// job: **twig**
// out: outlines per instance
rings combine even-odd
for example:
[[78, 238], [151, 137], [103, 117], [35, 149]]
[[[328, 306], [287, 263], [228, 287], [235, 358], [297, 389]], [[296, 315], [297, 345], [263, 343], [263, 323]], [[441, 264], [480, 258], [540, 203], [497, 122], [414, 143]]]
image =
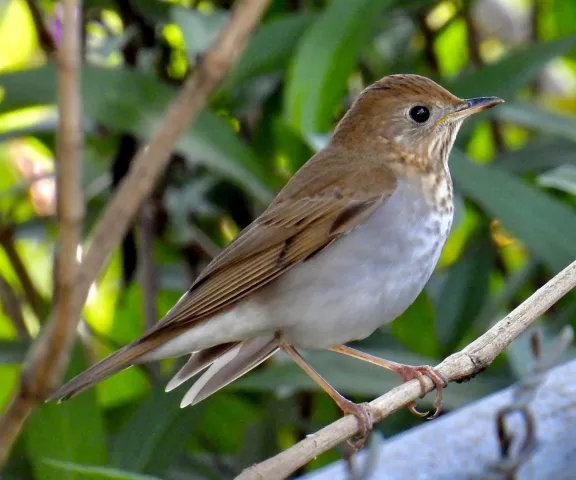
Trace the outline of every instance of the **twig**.
[[6, 315], [12, 323], [19, 337], [23, 339], [30, 339], [31, 336], [26, 326], [18, 296], [7, 281], [0, 274], [0, 303]]
[[[139, 265], [139, 279], [141, 286], [143, 315], [145, 328], [149, 329], [158, 321], [158, 315], [156, 306], [158, 287], [156, 267], [154, 259], [153, 248], [154, 220], [155, 217], [152, 199], [149, 196], [144, 202], [140, 210], [140, 240], [138, 244], [139, 254], [138, 253]], [[149, 365], [149, 370], [154, 381], [160, 379], [160, 366], [157, 361]]]
[[[464, 11], [464, 18], [466, 23], [466, 27], [468, 40], [468, 51], [471, 63], [477, 67], [481, 67], [485, 64], [480, 53], [479, 47], [480, 41], [478, 32], [470, 13], [470, 8], [466, 8]], [[497, 120], [492, 118], [489, 121], [494, 141], [495, 148], [497, 152], [502, 152], [506, 150], [506, 146], [502, 132], [502, 124]]]
[[430, 10], [426, 9], [419, 12], [416, 19], [420, 30], [425, 40], [424, 49], [424, 54], [431, 72], [432, 74], [437, 74], [439, 70], [438, 60], [437, 59], [434, 50], [435, 32], [431, 30], [425, 18]]
[[246, 43], [249, 35], [259, 20], [269, 0], [244, 0], [232, 11], [230, 22], [206, 55], [196, 74], [188, 79], [165, 115], [161, 126], [151, 139], [137, 154], [128, 175], [123, 179], [117, 194], [113, 197], [104, 213], [96, 225], [90, 248], [84, 259], [80, 277], [78, 283], [78, 292], [76, 300], [76, 310], [80, 311], [92, 283], [103, 266], [107, 258], [119, 242], [143, 200], [151, 190], [157, 175], [167, 163], [169, 153], [178, 136], [203, 107], [209, 94], [217, 87]]
[[214, 241], [195, 224], [191, 222], [188, 224], [188, 228], [192, 231], [192, 242], [195, 242], [203, 251], [207, 255], [211, 258], [215, 258], [219, 254], [221, 250], [219, 246], [214, 243]]
[[84, 206], [81, 188], [80, 157], [83, 139], [79, 80], [80, 66], [80, 28], [78, 11], [80, 7], [77, 0], [64, 0], [63, 5], [63, 35], [61, 44], [56, 54], [58, 70], [59, 125], [57, 135], [57, 211], [59, 226], [59, 241], [55, 255], [54, 296], [55, 306], [51, 321], [28, 353], [21, 376], [19, 389], [0, 421], [0, 466], [5, 460], [10, 448], [25, 420], [38, 403], [50, 392], [66, 365], [68, 348], [72, 344], [79, 316], [73, 309], [78, 268], [77, 249], [80, 244]]
[[[245, 46], [249, 36], [261, 18], [269, 0], [244, 0], [237, 3], [229, 22], [208, 52], [195, 75], [188, 79], [165, 115], [160, 127], [147, 144], [139, 150], [128, 173], [97, 224], [90, 247], [75, 278], [76, 289], [74, 297], [66, 312], [66, 318], [70, 319], [66, 332], [59, 332], [56, 312], [33, 349], [25, 366], [19, 390], [0, 419], [0, 469], [24, 422], [35, 407], [50, 392], [63, 370], [72, 347], [74, 332], [91, 285], [104, 265], [107, 259], [119, 242], [136, 213], [142, 201], [151, 191], [156, 177], [167, 162], [169, 153], [177, 138], [205, 104], [207, 98], [221, 82]], [[40, 358], [42, 353], [48, 361], [38, 363], [35, 359]], [[64, 24], [66, 29], [67, 20], [75, 17], [66, 15]], [[76, 7], [74, 0], [67, 1]], [[59, 303], [64, 301], [59, 295]], [[54, 333], [64, 333], [60, 337]]]
[[50, 58], [56, 51], [56, 45], [53, 37], [45, 22], [43, 13], [36, 0], [25, 0], [35, 26], [39, 44], [46, 55]]
[[47, 311], [47, 306], [38, 291], [28, 272], [28, 271], [17, 250], [14, 241], [14, 235], [9, 226], [0, 230], [0, 243], [19, 281], [25, 296], [26, 300], [39, 321], [43, 321]]
[[[446, 358], [436, 369], [448, 382], [467, 380], [487, 368], [498, 355], [515, 339], [521, 334], [540, 316], [562, 297], [576, 286], [576, 260], [547, 283], [484, 334], [461, 351]], [[296, 470], [321, 454], [349, 438], [358, 432], [358, 426], [355, 416], [347, 415], [277, 455], [259, 464], [252, 466], [239, 475], [235, 480], [247, 480], [278, 479], [285, 478]], [[413, 380], [397, 387], [371, 402], [377, 421], [381, 421], [395, 411], [406, 406], [409, 402], [417, 400], [421, 394], [419, 381]], [[425, 377], [427, 392], [433, 389], [431, 380]]]
[[151, 199], [149, 198], [144, 202], [140, 211], [140, 251], [139, 255], [140, 261], [140, 281], [142, 289], [143, 310], [145, 323], [145, 328], [152, 328], [158, 319], [156, 304], [157, 292], [156, 270], [154, 261], [153, 250], [154, 216], [154, 206]]

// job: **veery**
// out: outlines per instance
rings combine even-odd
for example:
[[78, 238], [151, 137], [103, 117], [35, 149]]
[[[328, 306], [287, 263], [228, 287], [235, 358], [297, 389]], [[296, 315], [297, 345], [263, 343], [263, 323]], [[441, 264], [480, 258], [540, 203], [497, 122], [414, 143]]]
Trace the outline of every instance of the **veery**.
[[406, 380], [428, 376], [436, 386], [435, 416], [441, 407], [444, 379], [429, 366], [413, 367], [383, 360], [343, 346], [346, 342], [366, 338], [376, 329], [400, 316], [424, 288], [436, 265], [452, 224], [453, 212], [452, 185], [447, 159], [463, 119], [503, 101], [495, 96], [462, 100], [427, 78], [416, 75], [389, 75], [365, 89], [337, 126], [327, 146], [311, 158], [284, 187], [266, 211], [239, 234], [224, 251], [211, 262], [188, 291], [156, 326], [128, 345], [86, 370], [54, 393], [51, 398], [66, 399], [133, 364], [191, 354], [190, 359], [168, 384], [166, 390], [172, 390], [205, 368], [209, 367], [185, 395], [180, 406], [195, 404], [257, 366], [281, 348], [327, 392], [344, 412], [357, 416], [363, 438], [373, 424], [369, 405], [352, 403], [337, 392], [301, 357], [296, 348], [330, 349], [393, 370]]

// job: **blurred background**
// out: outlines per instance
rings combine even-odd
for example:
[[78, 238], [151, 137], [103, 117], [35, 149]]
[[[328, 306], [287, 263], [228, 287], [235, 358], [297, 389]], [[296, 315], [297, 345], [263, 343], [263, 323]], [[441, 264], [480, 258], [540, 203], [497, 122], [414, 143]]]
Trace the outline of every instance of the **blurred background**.
[[[401, 363], [433, 365], [470, 342], [576, 257], [576, 1], [564, 0], [273, 0], [263, 21], [237, 65], [193, 126], [180, 139], [168, 167], [103, 275], [91, 290], [67, 377], [135, 338], [169, 309], [210, 259], [262, 210], [293, 173], [315, 152], [358, 93], [374, 80], [391, 73], [418, 73], [430, 76], [459, 96], [501, 96], [507, 103], [465, 124], [450, 160], [457, 195], [455, 224], [435, 275], [412, 307], [398, 320], [357, 345], [364, 350]], [[229, 479], [254, 462], [261, 461], [341, 416], [335, 405], [298, 368], [279, 354], [256, 370], [192, 409], [179, 410], [183, 389], [164, 395], [165, 377], [177, 366], [172, 362], [130, 369], [63, 405], [43, 405], [29, 421], [1, 477], [7, 479], [167, 479]], [[57, 122], [54, 48], [62, 39], [61, 5], [49, 0], [0, 0], [0, 411], [15, 387], [26, 350], [48, 317], [52, 302], [52, 256], [56, 239], [54, 173], [55, 134]], [[227, 18], [232, 0], [86, 0], [80, 14], [84, 27], [84, 62], [82, 81], [85, 135], [83, 166], [87, 234], [129, 167], [135, 151], [154, 129], [179, 85], [197, 63]], [[373, 399], [401, 382], [394, 374], [329, 352], [309, 352], [306, 357], [336, 388], [357, 402]], [[450, 386], [445, 393], [445, 411], [451, 411], [518, 381], [531, 369], [532, 361], [527, 335], [512, 344], [488, 370], [466, 384]], [[576, 297], [573, 291], [539, 321], [546, 346], [566, 324], [576, 325]], [[402, 410], [375, 427], [387, 438], [422, 422]], [[298, 472], [310, 471], [341, 457], [341, 451], [331, 450]], [[566, 359], [576, 357], [574, 348], [567, 350]], [[432, 394], [419, 407], [428, 407]]]

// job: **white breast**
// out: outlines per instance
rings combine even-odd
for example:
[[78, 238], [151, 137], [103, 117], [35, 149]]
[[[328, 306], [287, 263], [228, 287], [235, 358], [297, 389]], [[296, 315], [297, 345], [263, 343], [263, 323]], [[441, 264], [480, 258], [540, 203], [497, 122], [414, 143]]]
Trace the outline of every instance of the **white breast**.
[[287, 341], [298, 346], [314, 348], [324, 348], [369, 336], [378, 327], [395, 319], [415, 300], [433, 272], [451, 227], [452, 213], [441, 213], [430, 208], [422, 196], [419, 187], [405, 181], [400, 183], [392, 196], [366, 223], [358, 227], [314, 257], [289, 271], [262, 292], [260, 306], [266, 305], [268, 314], [275, 324], [283, 325], [282, 331]]

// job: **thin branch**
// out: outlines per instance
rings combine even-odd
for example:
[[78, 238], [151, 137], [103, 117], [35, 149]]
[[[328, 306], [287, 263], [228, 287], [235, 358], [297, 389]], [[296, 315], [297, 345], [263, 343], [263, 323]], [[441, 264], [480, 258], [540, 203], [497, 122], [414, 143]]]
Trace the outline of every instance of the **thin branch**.
[[36, 0], [25, 0], [26, 3], [31, 15], [37, 33], [39, 44], [46, 55], [50, 57], [55, 53], [57, 48], [51, 33], [45, 22], [43, 13]]
[[158, 319], [156, 304], [158, 287], [156, 279], [157, 275], [153, 254], [154, 214], [154, 206], [151, 199], [147, 198], [144, 202], [140, 211], [140, 240], [139, 244], [140, 248], [139, 256], [140, 260], [140, 280], [142, 291], [143, 309], [145, 324], [147, 329], [155, 325]]
[[197, 72], [188, 79], [166, 113], [161, 126], [146, 145], [140, 149], [134, 159], [130, 170], [123, 180], [116, 195], [112, 198], [106, 210], [96, 225], [90, 248], [84, 259], [78, 286], [76, 309], [79, 312], [87, 296], [90, 286], [104, 265], [106, 260], [120, 240], [142, 202], [151, 191], [158, 173], [165, 167], [171, 150], [177, 138], [204, 106], [208, 96], [219, 85], [246, 44], [249, 36], [261, 17], [270, 0], [244, 0], [232, 11], [230, 21], [206, 55]]
[[1, 274], [0, 277], [0, 304], [6, 315], [12, 323], [17, 333], [19, 338], [26, 339], [30, 339], [31, 337], [25, 323], [19, 298], [10, 285]]
[[428, 9], [419, 12], [416, 19], [420, 30], [425, 40], [424, 49], [424, 55], [430, 69], [431, 73], [436, 74], [439, 72], [439, 65], [434, 50], [435, 32], [430, 28], [426, 20]]
[[[142, 305], [145, 329], [148, 329], [154, 326], [158, 319], [158, 314], [156, 305], [158, 290], [157, 274], [153, 251], [154, 220], [155, 216], [154, 212], [155, 208], [149, 196], [144, 202], [140, 210], [140, 240], [138, 243], [139, 274], [142, 296]], [[160, 366], [157, 361], [149, 365], [149, 370], [154, 381], [160, 379]]]
[[[531, 324], [567, 293], [576, 286], [576, 260], [547, 283], [483, 335], [462, 350], [446, 358], [436, 369], [448, 382], [459, 382], [467, 380], [487, 368], [493, 361], [511, 342], [528, 329]], [[347, 415], [270, 459], [246, 469], [236, 480], [256, 480], [285, 478], [293, 472], [321, 454], [349, 438], [358, 432], [358, 424], [354, 416]], [[393, 389], [370, 403], [375, 413], [376, 421], [380, 421], [419, 398], [421, 393], [419, 380], [413, 380]], [[431, 380], [425, 377], [428, 392], [434, 388]]]
[[[90, 247], [74, 280], [76, 289], [72, 301], [66, 305], [69, 299], [67, 291], [58, 293], [58, 302], [68, 307], [63, 311], [57, 308], [48, 326], [44, 330], [29, 355], [22, 376], [19, 390], [0, 419], [0, 469], [3, 464], [25, 421], [35, 407], [53, 388], [63, 371], [71, 349], [77, 324], [91, 285], [114, 249], [119, 243], [142, 202], [150, 192], [157, 176], [168, 161], [168, 156], [177, 138], [204, 106], [208, 97], [219, 85], [245, 46], [249, 37], [261, 18], [269, 0], [244, 0], [237, 3], [228, 23], [206, 55], [195, 75], [188, 79], [167, 111], [159, 128], [145, 146], [141, 148], [133, 161], [132, 166], [96, 226]], [[70, 15], [71, 6], [76, 7], [75, 0], [68, 0], [64, 23], [65, 29], [71, 26], [78, 35], [75, 17]], [[59, 318], [67, 320], [64, 331]], [[74, 137], [67, 140], [79, 146]], [[63, 118], [64, 121], [70, 122], [71, 118]]]
[[78, 269], [77, 248], [80, 243], [84, 208], [81, 187], [80, 158], [83, 139], [79, 80], [81, 59], [79, 10], [80, 6], [76, 0], [63, 0], [63, 33], [61, 45], [56, 54], [58, 70], [59, 125], [57, 135], [57, 207], [59, 239], [55, 255], [54, 296], [55, 306], [51, 320], [41, 336], [28, 353], [22, 372], [19, 389], [0, 421], [0, 466], [6, 459], [10, 448], [27, 417], [52, 389], [66, 365], [69, 350], [74, 337], [78, 320], [78, 312], [73, 310]]
[[14, 235], [10, 227], [0, 230], [0, 243], [19, 281], [25, 296], [27, 302], [39, 321], [43, 321], [47, 313], [47, 307], [46, 303], [38, 291], [32, 280], [24, 263], [16, 247], [14, 240]]
[[[466, 8], [464, 11], [464, 18], [466, 23], [466, 27], [468, 39], [468, 52], [471, 63], [476, 67], [482, 67], [484, 64], [479, 47], [480, 43], [480, 39], [478, 31], [470, 13], [470, 8]], [[502, 125], [497, 119], [491, 118], [489, 122], [494, 142], [495, 148], [497, 152], [503, 152], [507, 149], [502, 131]]]

